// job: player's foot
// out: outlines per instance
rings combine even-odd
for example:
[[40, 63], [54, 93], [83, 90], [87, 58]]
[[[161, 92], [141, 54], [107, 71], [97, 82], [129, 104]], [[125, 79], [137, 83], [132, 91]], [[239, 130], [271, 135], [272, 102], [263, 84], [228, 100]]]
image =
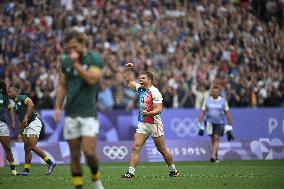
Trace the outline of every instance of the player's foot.
[[23, 172], [19, 172], [18, 171], [17, 176], [30, 176], [30, 173], [26, 171], [21, 171]]
[[121, 174], [121, 178], [133, 178], [134, 176], [134, 174], [132, 174], [128, 172], [126, 173], [122, 175]]
[[52, 164], [48, 166], [48, 169], [46, 175], [47, 175], [51, 174], [56, 166], [56, 163], [52, 163]]
[[98, 181], [93, 182], [94, 189], [104, 189], [103, 185], [102, 184], [101, 180], [96, 180]]
[[210, 162], [213, 163], [219, 163], [220, 161], [217, 157], [216, 159], [214, 158], [210, 158]]
[[17, 176], [18, 172], [15, 170], [11, 170], [11, 175], [13, 176]]
[[170, 171], [169, 176], [172, 177], [179, 177], [180, 175], [180, 174], [177, 170], [175, 171]]

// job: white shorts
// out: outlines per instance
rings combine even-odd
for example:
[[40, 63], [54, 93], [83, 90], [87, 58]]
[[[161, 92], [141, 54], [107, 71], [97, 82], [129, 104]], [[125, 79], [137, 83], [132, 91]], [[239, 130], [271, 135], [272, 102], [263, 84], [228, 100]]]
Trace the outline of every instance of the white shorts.
[[33, 121], [25, 128], [24, 129], [23, 134], [27, 135], [27, 137], [36, 136], [37, 138], [39, 137], [42, 126], [42, 124], [40, 120], [36, 117], [34, 121]]
[[136, 133], [140, 133], [154, 137], [159, 137], [164, 135], [164, 133], [163, 124], [153, 124], [140, 122], [139, 121], [138, 126], [136, 130]]
[[65, 119], [64, 126], [64, 130], [63, 135], [64, 133], [64, 138], [67, 140], [79, 138], [82, 136], [91, 136], [95, 137], [99, 132], [99, 124], [98, 120], [93, 117], [66, 117]]
[[7, 124], [1, 121], [0, 122], [0, 136], [11, 136], [9, 134], [9, 130], [7, 125], [5, 125]]

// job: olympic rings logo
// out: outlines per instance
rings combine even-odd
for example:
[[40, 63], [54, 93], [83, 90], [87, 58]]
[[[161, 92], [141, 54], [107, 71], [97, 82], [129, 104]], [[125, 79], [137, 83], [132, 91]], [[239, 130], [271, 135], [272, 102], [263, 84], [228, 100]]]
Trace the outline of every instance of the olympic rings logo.
[[128, 149], [124, 146], [104, 146], [103, 149], [103, 153], [112, 160], [117, 159], [124, 159], [125, 157], [128, 153]]
[[170, 122], [170, 126], [173, 131], [178, 135], [176, 136], [182, 137], [180, 138], [188, 136], [193, 137], [197, 136], [198, 132], [198, 128], [196, 124], [198, 120], [196, 119], [198, 118], [193, 119], [189, 118], [180, 119], [182, 118], [173, 118]]

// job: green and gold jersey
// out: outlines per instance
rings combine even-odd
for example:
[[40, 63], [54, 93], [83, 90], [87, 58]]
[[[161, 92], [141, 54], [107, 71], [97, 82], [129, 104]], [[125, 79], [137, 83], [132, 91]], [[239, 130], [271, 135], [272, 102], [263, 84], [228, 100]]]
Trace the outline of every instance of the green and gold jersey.
[[[26, 104], [28, 99], [31, 99], [26, 95], [20, 95], [16, 98], [15, 103], [14, 109], [18, 115], [19, 121], [23, 121], [25, 114], [26, 116], [27, 108], [27, 104]], [[28, 124], [35, 120], [35, 119], [37, 115], [34, 110], [33, 111], [29, 117], [28, 120]]]
[[[78, 74], [71, 61], [69, 55], [65, 54], [60, 57], [61, 69], [62, 73], [66, 76], [67, 92], [67, 97], [65, 109], [65, 115], [68, 116], [74, 117], [78, 116], [85, 117], [97, 116], [96, 106], [97, 104], [97, 98], [99, 90], [99, 83], [91, 85], [84, 81], [82, 77]], [[98, 69], [102, 70], [104, 65], [103, 66], [103, 61], [100, 55], [89, 50], [86, 55], [82, 59], [80, 62], [84, 69], [88, 70], [91, 69]]]
[[6, 123], [6, 119], [5, 115], [8, 108], [11, 108], [11, 105], [9, 100], [2, 92], [1, 90], [0, 93], [0, 121]]

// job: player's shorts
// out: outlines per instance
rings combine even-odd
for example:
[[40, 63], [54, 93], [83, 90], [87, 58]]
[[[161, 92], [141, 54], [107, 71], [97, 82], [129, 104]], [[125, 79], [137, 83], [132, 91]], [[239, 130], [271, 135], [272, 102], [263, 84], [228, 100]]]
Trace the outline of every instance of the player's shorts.
[[9, 131], [8, 127], [5, 122], [0, 121], [0, 136], [11, 136], [9, 135]]
[[224, 125], [222, 124], [217, 124], [211, 123], [207, 121], [206, 123], [207, 133], [207, 134], [211, 136], [215, 135], [222, 136], [224, 135]]
[[40, 133], [42, 128], [42, 124], [40, 120], [36, 117], [35, 120], [34, 120], [25, 128], [24, 129], [23, 134], [26, 135], [28, 136], [26, 137], [35, 137], [39, 138]]
[[79, 138], [82, 136], [88, 136], [95, 137], [99, 132], [99, 124], [98, 120], [93, 117], [66, 117], [65, 120], [64, 125], [64, 129], [63, 133], [64, 135], [64, 139], [69, 140]]
[[138, 126], [136, 130], [136, 133], [140, 133], [154, 137], [159, 137], [164, 135], [164, 133], [163, 124], [153, 124], [140, 122], [139, 121]]

